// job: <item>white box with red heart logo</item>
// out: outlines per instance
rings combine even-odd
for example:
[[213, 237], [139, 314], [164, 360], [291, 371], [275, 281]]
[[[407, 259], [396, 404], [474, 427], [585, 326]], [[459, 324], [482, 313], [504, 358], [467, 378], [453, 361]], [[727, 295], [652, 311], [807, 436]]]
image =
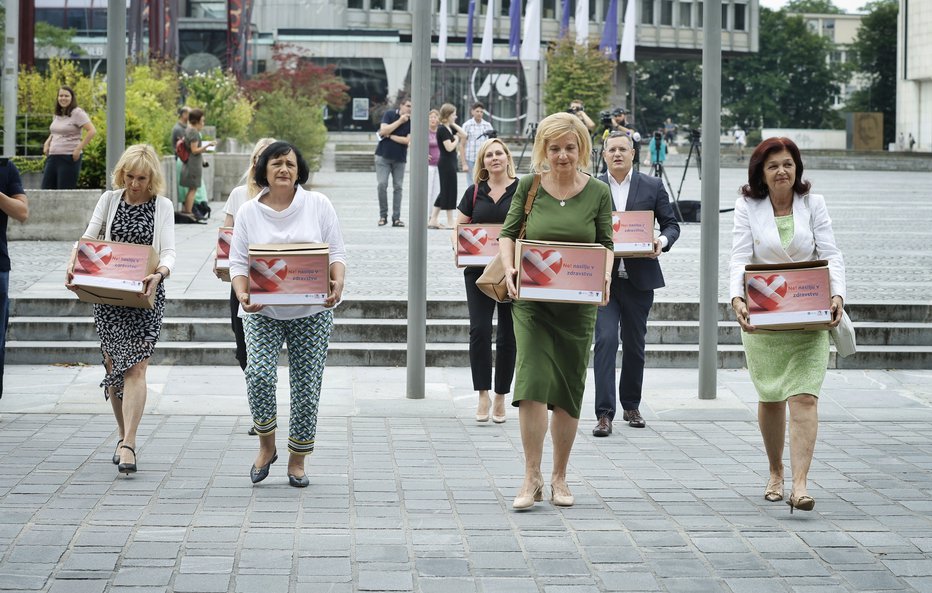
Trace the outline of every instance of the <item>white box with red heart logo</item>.
[[831, 289], [828, 262], [824, 260], [776, 264], [750, 264], [745, 267], [745, 294], [751, 325], [763, 330], [827, 329], [831, 319]]
[[612, 220], [614, 252], [615, 257], [645, 257], [654, 252], [654, 211], [617, 211], [612, 213]]
[[145, 288], [143, 279], [154, 271], [158, 264], [158, 255], [151, 245], [141, 245], [99, 240], [81, 239], [76, 246], [76, 254], [72, 265], [73, 283], [78, 287], [77, 294], [80, 300], [91, 303], [116, 305], [137, 308], [152, 308], [155, 296], [154, 290], [147, 300], [139, 297]]
[[607, 301], [606, 277], [612, 265], [613, 253], [600, 244], [533, 241], [529, 240], [517, 240], [515, 254], [516, 262], [518, 299], [532, 301], [559, 302], [600, 305]]
[[458, 224], [456, 228], [456, 267], [486, 266], [498, 255], [499, 249], [498, 238], [503, 224]]
[[329, 291], [329, 245], [312, 243], [296, 243], [294, 244], [255, 244], [249, 246], [249, 302], [253, 304], [274, 305], [323, 305]]
[[233, 227], [220, 227], [218, 231], [218, 238], [215, 256], [215, 268], [221, 280], [225, 282], [230, 282], [229, 265], [229, 257], [233, 234]]

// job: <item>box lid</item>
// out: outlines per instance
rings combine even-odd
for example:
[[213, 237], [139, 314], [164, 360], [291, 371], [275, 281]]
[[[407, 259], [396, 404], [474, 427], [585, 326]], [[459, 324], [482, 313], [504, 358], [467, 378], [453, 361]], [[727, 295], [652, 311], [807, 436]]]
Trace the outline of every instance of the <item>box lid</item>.
[[288, 243], [286, 244], [251, 244], [249, 247], [249, 254], [265, 253], [278, 254], [284, 255], [290, 253], [315, 253], [325, 254], [329, 253], [329, 244], [323, 243]]
[[781, 270], [804, 269], [826, 267], [828, 266], [828, 260], [811, 260], [813, 261], [779, 263], [775, 264], [748, 264], [744, 267], [746, 272], [762, 271]]

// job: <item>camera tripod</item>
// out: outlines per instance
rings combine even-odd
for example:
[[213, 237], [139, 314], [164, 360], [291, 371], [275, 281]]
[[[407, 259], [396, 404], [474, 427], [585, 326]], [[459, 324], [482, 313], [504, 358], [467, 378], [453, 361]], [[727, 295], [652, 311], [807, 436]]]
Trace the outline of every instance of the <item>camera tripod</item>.
[[[673, 195], [672, 185], [664, 167], [662, 162], [651, 162], [651, 172], [652, 176], [661, 179], [661, 183], [665, 183], [670, 195]], [[678, 204], [678, 194], [677, 197], [673, 202], [673, 207], [679, 216], [679, 220], [683, 217]]]
[[685, 162], [683, 173], [676, 195], [676, 202], [678, 202], [680, 197], [684, 181], [688, 171], [688, 167], [694, 151], [695, 151], [697, 157], [696, 161], [697, 171], [701, 182], [701, 135], [694, 130], [690, 135], [691, 142], [690, 145], [690, 149]]
[[536, 122], [530, 122], [527, 126], [525, 138], [520, 155], [515, 165], [516, 171], [520, 174], [522, 170], [521, 168], [526, 149], [530, 143], [532, 147], [536, 137], [536, 132], [538, 125]]

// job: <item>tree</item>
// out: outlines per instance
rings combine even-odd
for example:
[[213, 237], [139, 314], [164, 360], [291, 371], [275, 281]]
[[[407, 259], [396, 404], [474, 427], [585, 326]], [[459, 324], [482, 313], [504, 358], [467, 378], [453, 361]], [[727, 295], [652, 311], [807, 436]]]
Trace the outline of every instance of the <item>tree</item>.
[[35, 23], [35, 30], [34, 37], [36, 46], [52, 48], [55, 52], [56, 56], [65, 58], [81, 56], [84, 53], [80, 46], [72, 41], [76, 34], [76, 30], [72, 28], [68, 29], [63, 29], [43, 21], [39, 21]]
[[833, 49], [831, 41], [809, 30], [801, 16], [788, 15], [785, 10], [775, 11], [762, 7], [760, 15], [760, 53], [729, 60], [723, 64], [722, 101], [727, 110], [723, 119], [726, 127], [736, 124], [746, 128], [775, 127], [838, 129], [842, 126], [842, 118], [832, 107], [833, 98], [838, 92], [839, 84], [847, 78], [847, 70], [831, 66], [828, 59]]
[[582, 100], [588, 113], [596, 113], [608, 106], [607, 98], [612, 91], [612, 75], [616, 64], [606, 57], [595, 47], [576, 45], [573, 40], [567, 37], [552, 44], [546, 53], [547, 77], [543, 88], [545, 108], [548, 114], [565, 111], [572, 100]]
[[340, 77], [334, 74], [335, 66], [323, 66], [315, 64], [304, 53], [302, 48], [286, 44], [276, 44], [273, 48], [273, 61], [278, 65], [275, 69], [265, 72], [246, 82], [246, 90], [256, 100], [259, 94], [266, 94], [281, 90], [296, 99], [301, 98], [321, 107], [325, 104], [335, 111], [343, 110], [349, 100], [348, 87]]
[[636, 70], [636, 112], [635, 122], [642, 133], [661, 128], [666, 118], [670, 118], [679, 126], [698, 128], [701, 119], [702, 69], [700, 60], [655, 59], [638, 62]]
[[866, 7], [869, 12], [863, 19], [852, 47], [857, 71], [869, 81], [867, 87], [854, 92], [847, 104], [847, 110], [852, 111], [881, 112], [884, 117], [884, 143], [895, 142], [897, 56], [896, 51], [898, 5], [897, 0], [880, 0], [871, 3]]
[[187, 94], [187, 105], [204, 109], [207, 125], [215, 125], [218, 138], [233, 138], [242, 140], [246, 138], [248, 129], [254, 114], [253, 104], [240, 87], [237, 78], [230, 72], [216, 68], [208, 73], [182, 74], [182, 84]]
[[784, 7], [784, 10], [791, 13], [829, 14], [845, 14], [844, 10], [835, 6], [831, 0], [789, 0]]

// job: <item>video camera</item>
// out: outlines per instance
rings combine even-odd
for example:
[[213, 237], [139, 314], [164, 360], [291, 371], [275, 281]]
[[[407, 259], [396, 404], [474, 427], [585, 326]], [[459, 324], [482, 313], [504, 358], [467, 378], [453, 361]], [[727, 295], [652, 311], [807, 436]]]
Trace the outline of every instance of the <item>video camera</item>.
[[599, 116], [601, 125], [608, 129], [615, 127], [612, 113], [610, 110], [604, 110], [599, 112]]
[[699, 141], [701, 138], [701, 129], [694, 128], [692, 129], [688, 129], [688, 135], [691, 140], [695, 141]]
[[480, 135], [478, 138], [481, 138], [486, 137], [487, 139], [491, 139], [498, 138], [498, 132], [494, 129], [492, 129]]

